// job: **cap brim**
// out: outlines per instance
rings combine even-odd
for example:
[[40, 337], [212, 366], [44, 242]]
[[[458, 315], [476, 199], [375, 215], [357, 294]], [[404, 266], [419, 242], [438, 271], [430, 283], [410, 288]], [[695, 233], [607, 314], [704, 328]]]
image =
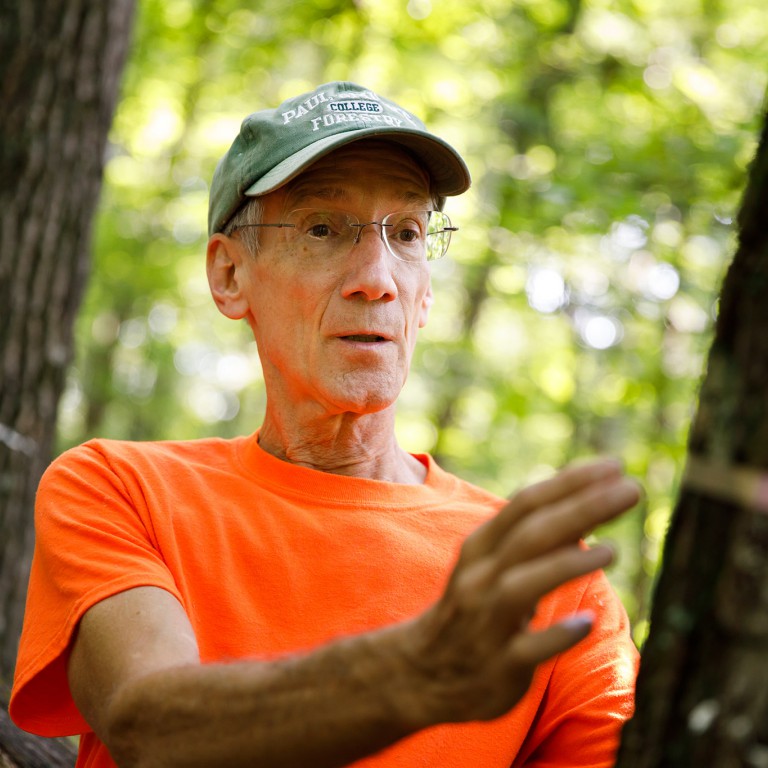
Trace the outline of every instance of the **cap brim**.
[[422, 163], [432, 178], [435, 192], [441, 197], [458, 195], [470, 188], [471, 178], [467, 166], [455, 150], [447, 143], [436, 137], [419, 130], [376, 128], [360, 129], [323, 138], [298, 151], [263, 175], [243, 193], [247, 196], [259, 196], [274, 191], [295, 177], [321, 157], [342, 146], [366, 138], [375, 137], [401, 144], [411, 151]]

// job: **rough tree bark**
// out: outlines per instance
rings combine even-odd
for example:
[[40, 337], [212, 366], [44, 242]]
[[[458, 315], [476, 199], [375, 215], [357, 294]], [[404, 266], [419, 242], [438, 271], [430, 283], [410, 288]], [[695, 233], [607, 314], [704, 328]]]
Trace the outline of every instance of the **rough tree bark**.
[[625, 728], [616, 768], [661, 768], [691, 766], [714, 768], [768, 768], [768, 229], [764, 223], [768, 205], [768, 115], [739, 214], [739, 245], [723, 285], [714, 340], [690, 437], [686, 473], [665, 546], [663, 570], [654, 597], [650, 634], [643, 653], [635, 718]]
[[3, 115], [0, 124], [0, 679], [8, 682], [13, 671], [32, 544], [32, 509], [35, 490], [42, 472], [50, 461], [57, 406], [64, 384], [65, 369], [72, 355], [72, 328], [88, 271], [91, 224], [101, 183], [104, 151], [128, 47], [135, 0], [15, 0], [0, 0], [0, 101]]

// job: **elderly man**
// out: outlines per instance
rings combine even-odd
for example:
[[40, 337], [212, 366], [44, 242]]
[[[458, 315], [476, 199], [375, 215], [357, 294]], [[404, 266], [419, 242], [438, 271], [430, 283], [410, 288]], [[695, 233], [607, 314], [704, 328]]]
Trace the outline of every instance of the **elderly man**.
[[411, 455], [397, 445], [393, 427], [396, 400], [407, 375], [416, 338], [433, 304], [429, 262], [444, 255], [454, 226], [442, 210], [445, 197], [463, 192], [471, 181], [457, 152], [396, 104], [352, 83], [331, 83], [248, 118], [215, 174], [211, 190], [207, 268], [213, 299], [227, 317], [247, 320], [256, 339], [268, 392], [262, 428], [248, 438], [138, 444], [96, 439], [63, 455], [48, 469], [38, 495], [36, 549], [11, 711], [17, 724], [44, 735], [81, 734], [80, 766], [429, 766], [473, 768], [610, 766], [621, 724], [631, 713], [636, 654], [628, 636], [626, 616], [600, 570], [612, 560], [609, 549], [582, 545], [583, 533], [635, 505], [639, 492], [611, 460], [572, 467], [504, 501], [443, 471], [426, 455]]

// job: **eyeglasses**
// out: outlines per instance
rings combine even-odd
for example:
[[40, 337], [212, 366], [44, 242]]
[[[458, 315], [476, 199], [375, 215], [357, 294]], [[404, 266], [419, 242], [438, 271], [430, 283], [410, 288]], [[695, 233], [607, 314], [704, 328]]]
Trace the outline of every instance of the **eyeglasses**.
[[400, 211], [388, 214], [379, 222], [374, 221], [361, 223], [357, 217], [349, 212], [336, 210], [331, 211], [315, 208], [301, 208], [288, 213], [280, 223], [241, 224], [236, 229], [247, 227], [264, 227], [285, 228], [293, 231], [285, 233], [290, 243], [305, 249], [311, 257], [323, 258], [345, 254], [361, 240], [365, 227], [375, 225], [380, 226], [380, 235], [389, 252], [398, 259], [408, 262], [431, 261], [441, 258], [447, 252], [452, 232], [458, 230], [443, 211], [429, 210]]

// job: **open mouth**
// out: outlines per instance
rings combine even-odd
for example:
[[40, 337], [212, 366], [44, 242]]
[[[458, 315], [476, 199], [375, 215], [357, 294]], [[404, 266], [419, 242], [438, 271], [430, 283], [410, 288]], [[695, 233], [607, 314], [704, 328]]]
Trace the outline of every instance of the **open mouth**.
[[357, 334], [353, 335], [350, 335], [339, 337], [343, 339], [356, 342], [373, 343], [383, 342], [387, 340], [383, 336], [371, 334]]

